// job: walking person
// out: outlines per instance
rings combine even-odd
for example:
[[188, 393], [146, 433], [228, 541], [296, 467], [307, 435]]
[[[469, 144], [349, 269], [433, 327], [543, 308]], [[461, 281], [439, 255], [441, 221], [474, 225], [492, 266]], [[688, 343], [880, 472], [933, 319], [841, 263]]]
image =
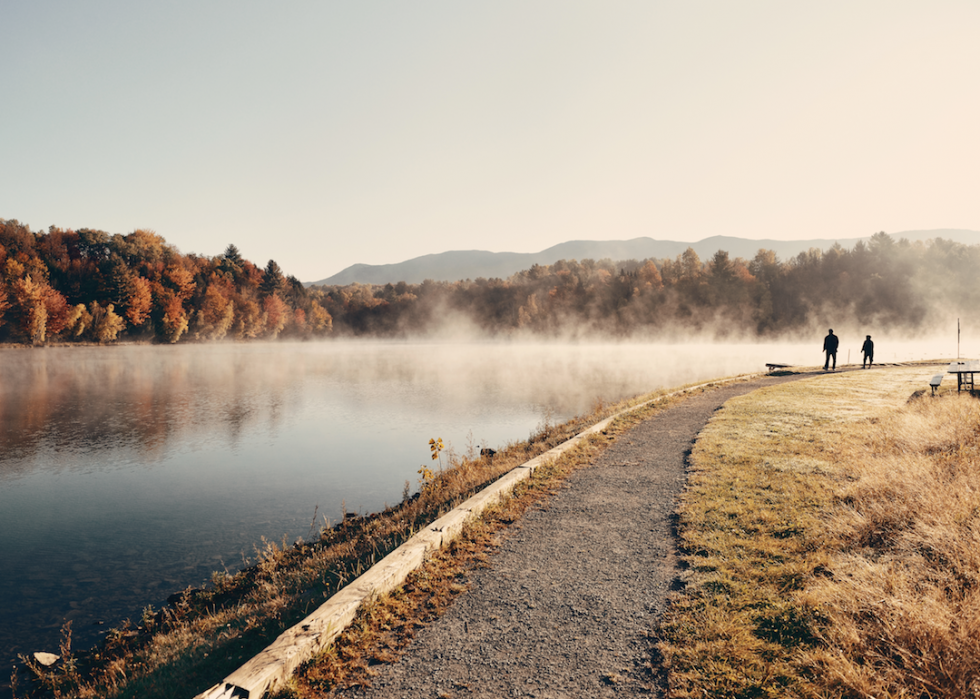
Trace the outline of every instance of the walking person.
[[834, 333], [833, 329], [829, 329], [828, 334], [824, 340], [823, 348], [826, 354], [825, 359], [824, 370], [828, 371], [828, 366], [832, 366], [832, 370], [836, 370], [836, 360], [839, 343], [839, 338]]
[[869, 367], [873, 365], [874, 345], [870, 335], [867, 335], [861, 350], [864, 356], [863, 357], [862, 367], [865, 368]]

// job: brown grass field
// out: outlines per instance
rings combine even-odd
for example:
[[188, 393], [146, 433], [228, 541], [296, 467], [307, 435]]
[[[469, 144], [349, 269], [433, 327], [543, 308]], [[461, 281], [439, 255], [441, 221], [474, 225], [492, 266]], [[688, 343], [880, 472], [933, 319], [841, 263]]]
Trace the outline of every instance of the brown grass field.
[[678, 594], [660, 629], [659, 651], [668, 670], [670, 697], [980, 697], [980, 429], [980, 401], [947, 388], [934, 398], [921, 392], [932, 372], [927, 366], [859, 371], [798, 381], [731, 400], [702, 433], [692, 456], [693, 471], [679, 514], [679, 533], [685, 556], [684, 590]]

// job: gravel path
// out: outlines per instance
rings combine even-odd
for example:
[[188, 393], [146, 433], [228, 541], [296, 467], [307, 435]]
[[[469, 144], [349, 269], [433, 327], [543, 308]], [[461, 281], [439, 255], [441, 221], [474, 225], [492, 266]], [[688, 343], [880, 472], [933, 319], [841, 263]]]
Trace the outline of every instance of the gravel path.
[[727, 386], [691, 398], [632, 429], [604, 451], [593, 467], [576, 472], [542, 508], [533, 509], [514, 525], [486, 569], [473, 570], [470, 590], [463, 594], [442, 617], [420, 632], [399, 662], [379, 667], [371, 689], [345, 692], [344, 697], [394, 699], [398, 698], [535, 697], [542, 699], [662, 695], [658, 672], [649, 668], [652, 644], [647, 634], [664, 609], [666, 595], [677, 575], [670, 518], [686, 477], [686, 460], [697, 433], [724, 401], [762, 386], [800, 378], [787, 375]]

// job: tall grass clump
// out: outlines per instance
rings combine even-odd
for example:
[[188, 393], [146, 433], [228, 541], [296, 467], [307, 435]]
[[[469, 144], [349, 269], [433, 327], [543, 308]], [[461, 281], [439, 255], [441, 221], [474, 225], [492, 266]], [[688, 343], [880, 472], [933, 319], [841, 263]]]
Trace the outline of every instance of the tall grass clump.
[[847, 461], [848, 482], [839, 494], [824, 530], [826, 544], [833, 552], [828, 576], [815, 581], [803, 599], [827, 618], [820, 634], [823, 644], [805, 656], [821, 683], [837, 696], [980, 697], [980, 402], [966, 395], [950, 395], [940, 400], [919, 400], [874, 424], [866, 436], [863, 457]]

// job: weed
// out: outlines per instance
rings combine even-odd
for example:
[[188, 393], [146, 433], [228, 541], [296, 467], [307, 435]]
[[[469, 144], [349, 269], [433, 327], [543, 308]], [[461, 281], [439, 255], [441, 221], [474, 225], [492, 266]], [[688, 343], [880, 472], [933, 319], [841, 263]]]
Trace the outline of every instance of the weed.
[[[431, 457], [433, 461], [438, 459], [440, 463], [440, 472], [442, 472], [442, 465], [441, 454], [444, 448], [444, 444], [442, 438], [431, 438], [429, 442]], [[431, 485], [435, 480], [435, 474], [431, 469], [423, 464], [418, 471], [420, 475], [419, 481], [420, 487], [423, 490]]]
[[419, 469], [418, 472], [420, 476], [419, 481], [420, 488], [423, 490], [431, 484], [435, 479], [435, 473], [430, 468], [423, 464]]
[[[78, 666], [78, 660], [73, 654], [71, 648], [72, 633], [71, 628], [71, 621], [67, 621], [62, 628], [62, 634], [59, 646], [59, 653], [57, 661], [49, 667], [41, 664], [38, 660], [33, 657], [18, 656], [23, 664], [32, 675], [34, 693], [39, 689], [44, 693], [57, 699], [68, 696], [73, 696], [75, 691], [81, 683]], [[17, 684], [19, 679], [15, 673], [11, 681], [12, 690]]]
[[440, 462], [440, 471], [442, 470], [441, 453], [444, 448], [443, 440], [440, 438], [436, 439], [434, 438], [429, 440], [429, 443], [432, 461], [438, 459]]

